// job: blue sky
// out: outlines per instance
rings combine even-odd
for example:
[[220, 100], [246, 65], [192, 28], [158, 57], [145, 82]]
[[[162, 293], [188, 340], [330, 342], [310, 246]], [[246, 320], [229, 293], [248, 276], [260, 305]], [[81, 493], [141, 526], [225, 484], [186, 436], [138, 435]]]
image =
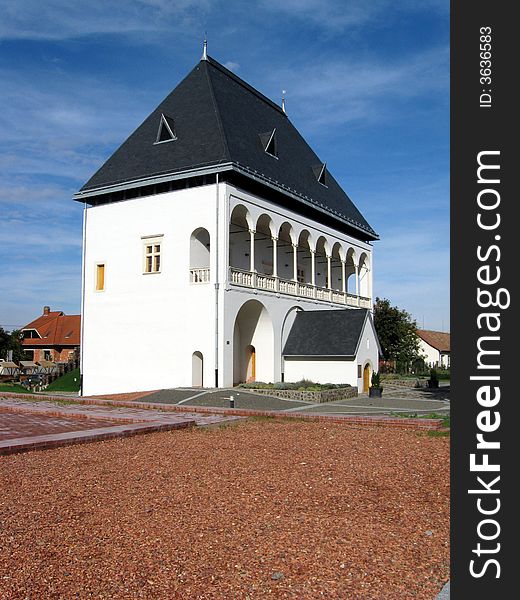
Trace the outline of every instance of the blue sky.
[[402, 0], [397, 3], [384, 0], [261, 0], [256, 2], [199, 0], [113, 0], [73, 2], [66, 0], [3, 0], [0, 6], [0, 323], [7, 330], [24, 325], [40, 314], [44, 304], [73, 315], [80, 309], [82, 206], [70, 198], [199, 60], [206, 30], [209, 54], [277, 102], [286, 89], [286, 112], [381, 237], [375, 244], [374, 273], [376, 294], [409, 311], [425, 329], [449, 330], [449, 2], [445, 0]]

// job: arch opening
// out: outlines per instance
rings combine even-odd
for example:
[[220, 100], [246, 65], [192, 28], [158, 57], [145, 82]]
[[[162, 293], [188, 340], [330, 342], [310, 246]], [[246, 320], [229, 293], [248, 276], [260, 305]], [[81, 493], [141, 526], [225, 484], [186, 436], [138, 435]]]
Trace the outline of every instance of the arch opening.
[[302, 230], [298, 239], [298, 269], [297, 276], [298, 282], [309, 285], [313, 284], [312, 276], [313, 272], [313, 265], [312, 263], [313, 259], [311, 251], [311, 245], [310, 234], [308, 230]]
[[327, 257], [328, 251], [327, 242], [324, 236], [320, 236], [317, 241], [316, 246], [316, 254], [315, 258], [316, 266], [316, 286], [323, 288], [328, 288], [328, 261]]
[[273, 222], [270, 216], [264, 213], [257, 219], [255, 235], [255, 269], [257, 273], [268, 275], [273, 275], [273, 244], [272, 240], [275, 230]]
[[371, 367], [369, 362], [368, 362], [364, 365], [363, 374], [363, 393], [367, 393], [369, 392], [371, 376]]
[[192, 232], [190, 239], [190, 279], [191, 283], [207, 283], [210, 279], [210, 233], [204, 228], [198, 228]]
[[331, 283], [330, 287], [334, 290], [339, 291], [343, 289], [343, 280], [342, 263], [343, 251], [340, 243], [336, 242], [332, 248], [331, 257]]
[[279, 229], [278, 235], [277, 270], [278, 276], [288, 281], [294, 277], [293, 266], [293, 229], [290, 223], [284, 222]]
[[249, 212], [245, 206], [239, 204], [235, 206], [231, 214], [229, 228], [229, 266], [241, 270], [248, 271], [250, 267], [251, 236], [250, 231], [252, 228], [252, 221]]
[[360, 256], [358, 273], [359, 283], [359, 292], [360, 296], [366, 297], [370, 297], [370, 268], [368, 255], [364, 253]]
[[347, 252], [346, 259], [346, 264], [345, 268], [347, 281], [346, 282], [346, 289], [347, 293], [352, 294], [356, 294], [357, 292], [356, 270], [355, 265], [355, 252], [353, 248], [349, 248]]
[[203, 379], [203, 365], [204, 361], [202, 352], [196, 351], [192, 354], [192, 387], [203, 387], [204, 382]]
[[272, 382], [274, 378], [274, 332], [271, 317], [263, 304], [256, 300], [249, 300], [242, 305], [238, 312], [235, 320], [233, 336], [233, 384], [254, 381]]

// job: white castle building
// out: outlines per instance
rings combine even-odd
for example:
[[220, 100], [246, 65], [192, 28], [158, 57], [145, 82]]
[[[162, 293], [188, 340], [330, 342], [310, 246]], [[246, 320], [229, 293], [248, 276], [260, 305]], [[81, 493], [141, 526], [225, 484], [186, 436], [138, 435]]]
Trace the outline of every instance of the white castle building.
[[245, 381], [295, 381], [305, 378], [320, 382], [347, 383], [366, 389], [372, 370], [377, 369], [379, 348], [371, 317], [373, 268], [372, 243], [378, 236], [290, 121], [283, 109], [204, 53], [202, 60], [102, 166], [73, 198], [85, 204], [84, 222], [81, 366], [84, 394], [116, 393], [190, 386], [227, 387]]

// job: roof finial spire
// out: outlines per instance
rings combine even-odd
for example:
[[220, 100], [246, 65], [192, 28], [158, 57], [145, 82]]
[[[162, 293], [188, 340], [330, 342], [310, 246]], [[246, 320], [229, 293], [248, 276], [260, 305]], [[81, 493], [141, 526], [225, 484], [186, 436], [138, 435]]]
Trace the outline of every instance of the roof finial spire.
[[281, 106], [282, 110], [286, 115], [285, 102], [285, 98], [286, 90], [282, 90], [282, 99]]
[[203, 52], [201, 60], [207, 60], [207, 32], [205, 32], [203, 47]]

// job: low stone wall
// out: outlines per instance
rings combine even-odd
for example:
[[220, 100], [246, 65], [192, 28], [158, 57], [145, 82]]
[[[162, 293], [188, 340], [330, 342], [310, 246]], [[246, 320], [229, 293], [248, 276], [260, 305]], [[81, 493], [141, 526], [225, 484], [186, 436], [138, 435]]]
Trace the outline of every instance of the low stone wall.
[[408, 388], [425, 387], [427, 386], [427, 380], [423, 378], [408, 378], [398, 379], [386, 378], [383, 376], [381, 376], [381, 385], [389, 385]]
[[329, 402], [351, 398], [358, 396], [358, 392], [356, 387], [351, 386], [339, 388], [319, 391], [294, 390], [272, 389], [248, 388], [238, 388], [246, 392], [251, 392], [274, 397], [299, 401], [307, 401], [315, 403], [320, 403]]

